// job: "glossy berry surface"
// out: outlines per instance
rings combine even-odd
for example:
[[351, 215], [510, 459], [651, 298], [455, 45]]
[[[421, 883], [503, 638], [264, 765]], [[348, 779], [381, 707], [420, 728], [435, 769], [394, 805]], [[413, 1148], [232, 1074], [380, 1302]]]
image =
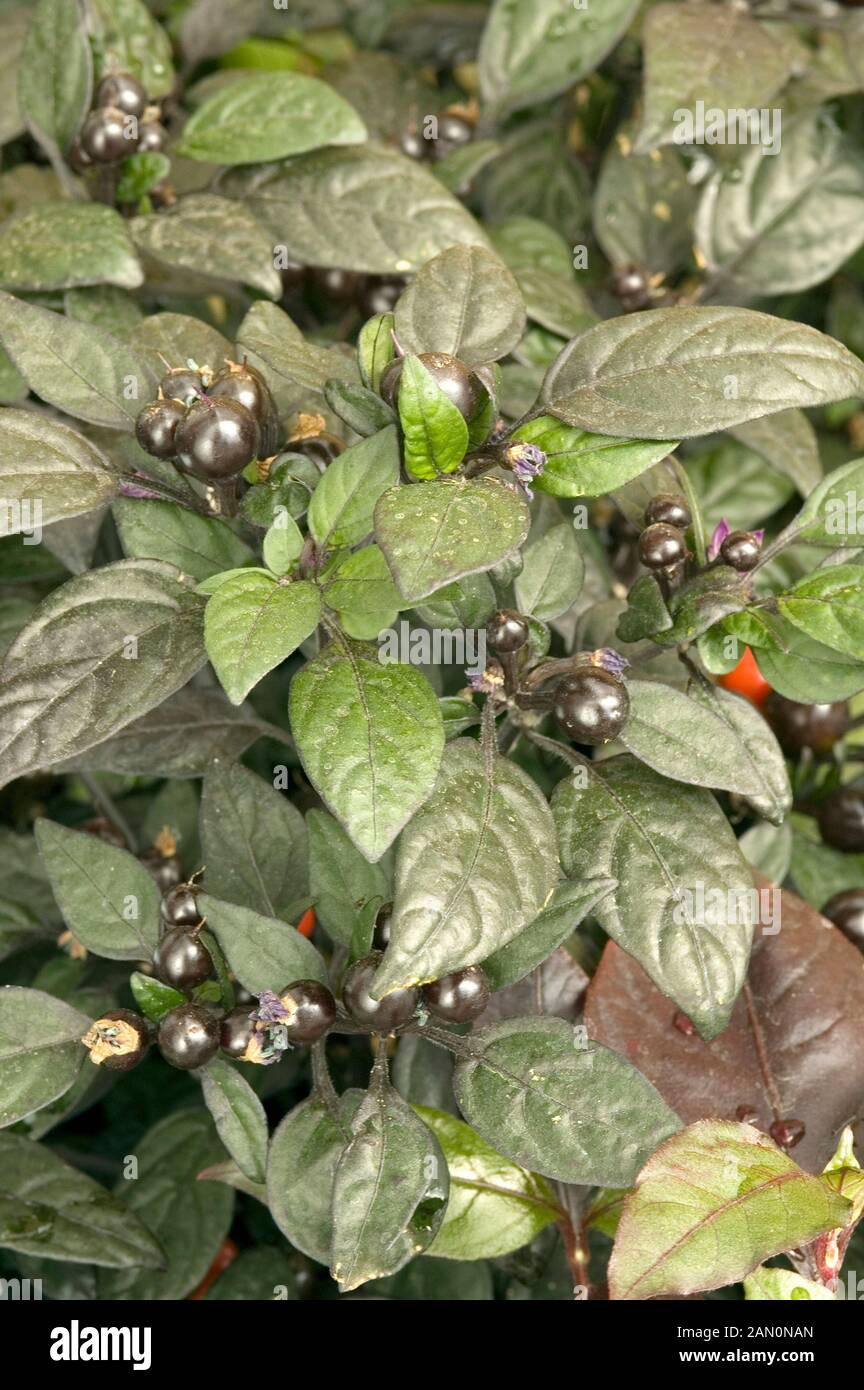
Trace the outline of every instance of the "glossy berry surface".
[[234, 400], [208, 397], [191, 405], [176, 434], [178, 455], [188, 469], [203, 479], [220, 480], [234, 477], [258, 455], [260, 440], [260, 428], [254, 416], [246, 407]]
[[842, 891], [834, 895], [822, 908], [822, 914], [836, 926], [850, 942], [864, 951], [864, 887]]
[[848, 787], [832, 792], [819, 807], [818, 822], [821, 836], [824, 842], [833, 848], [848, 853], [864, 852], [864, 790]]
[[124, 159], [137, 149], [138, 136], [127, 115], [117, 108], [108, 107], [90, 112], [80, 132], [80, 146], [85, 155], [96, 164], [112, 164]]
[[246, 1051], [255, 1029], [252, 1006], [248, 1003], [240, 1005], [229, 1012], [222, 1021], [220, 1027], [220, 1045], [223, 1052], [236, 1059], [240, 1059]]
[[431, 142], [431, 156], [436, 160], [444, 158], [455, 150], [471, 142], [474, 136], [474, 128], [472, 123], [464, 117], [454, 112], [444, 112], [437, 119], [437, 134]]
[[169, 926], [197, 926], [203, 921], [197, 902], [198, 891], [195, 885], [186, 883], [179, 885], [165, 894], [160, 905], [160, 910], [163, 921]]
[[184, 881], [183, 865], [176, 854], [165, 855], [157, 850], [151, 850], [141, 856], [141, 863], [146, 867], [153, 877], [160, 891], [164, 895]]
[[185, 417], [186, 408], [180, 401], [172, 399], [152, 402], [143, 408], [136, 418], [135, 429], [136, 440], [143, 450], [153, 457], [164, 460], [172, 459], [176, 452], [176, 433], [179, 425]]
[[67, 161], [71, 169], [77, 173], [83, 173], [92, 166], [93, 161], [83, 148], [81, 143], [80, 134], [72, 140], [72, 142], [67, 153]]
[[[419, 355], [419, 360], [434, 379], [439, 388], [458, 409], [465, 419], [472, 419], [477, 409], [480, 398], [477, 383], [468, 367], [458, 359], [446, 353], [425, 353]], [[394, 408], [398, 408], [398, 395], [404, 359], [398, 358], [389, 364], [382, 376], [380, 384], [380, 394]]]
[[443, 977], [424, 986], [422, 993], [423, 1001], [431, 1014], [440, 1019], [455, 1023], [465, 1023], [474, 1020], [484, 1011], [490, 996], [488, 981], [481, 967], [475, 965]]
[[189, 991], [209, 977], [213, 971], [213, 963], [211, 955], [197, 934], [182, 927], [175, 927], [162, 936], [154, 954], [154, 965], [160, 980], [180, 991]]
[[818, 757], [828, 757], [849, 728], [850, 718], [849, 706], [845, 701], [821, 704], [805, 704], [789, 700], [773, 692], [765, 702], [764, 713], [784, 753], [791, 758], [797, 758], [808, 749]]
[[758, 707], [762, 707], [771, 693], [771, 686], [762, 674], [751, 649], [747, 647], [741, 659], [732, 671], [718, 677], [717, 683], [723, 688], [742, 696]]
[[692, 523], [692, 517], [688, 504], [684, 498], [676, 494], [657, 494], [648, 504], [645, 510], [644, 517], [646, 526], [658, 523], [663, 523], [685, 531]]
[[108, 75], [101, 80], [96, 90], [93, 104], [95, 108], [104, 107], [114, 107], [129, 115], [141, 118], [148, 104], [147, 94], [142, 84], [130, 73], [116, 73]]
[[390, 938], [393, 903], [385, 903], [377, 912], [374, 925], [373, 940], [373, 947], [377, 950], [383, 950], [389, 943]]
[[651, 302], [650, 286], [646, 275], [638, 266], [630, 265], [616, 269], [613, 274], [611, 284], [612, 291], [626, 311], [630, 312], [650, 307]]
[[740, 572], [748, 572], [756, 565], [761, 551], [760, 543], [752, 533], [741, 531], [733, 531], [725, 538], [721, 545], [719, 554], [722, 561]]
[[264, 379], [255, 369], [247, 365], [233, 364], [224, 371], [219, 373], [208, 388], [207, 393], [211, 398], [231, 399], [240, 403], [256, 417], [260, 423], [266, 421], [274, 409], [273, 399]]
[[221, 1024], [218, 1015], [212, 1010], [201, 1004], [187, 1003], [170, 1010], [161, 1020], [158, 1031], [158, 1043], [163, 1056], [169, 1064], [179, 1069], [190, 1070], [203, 1066], [213, 1057], [219, 1047]]
[[383, 959], [382, 953], [373, 951], [353, 964], [346, 973], [342, 990], [342, 998], [346, 1010], [355, 1021], [374, 1032], [386, 1033], [409, 1022], [414, 1015], [419, 998], [419, 991], [415, 988], [397, 990], [380, 1000], [373, 1000], [367, 990]]
[[142, 122], [139, 129], [138, 151], [162, 152], [167, 144], [168, 134], [164, 127], [157, 121]]
[[301, 262], [293, 261], [288, 261], [279, 267], [282, 281], [283, 293], [289, 294], [302, 288], [306, 280], [307, 268]]
[[794, 1118], [776, 1120], [769, 1128], [769, 1135], [780, 1148], [789, 1151], [799, 1143], [806, 1133], [806, 1125], [801, 1121]]
[[415, 160], [424, 160], [430, 152], [429, 143], [418, 129], [412, 128], [403, 132], [400, 138], [400, 147], [405, 155]]
[[616, 738], [625, 726], [629, 715], [630, 702], [626, 687], [618, 677], [598, 667], [588, 666], [562, 679], [555, 690], [554, 714], [560, 729], [574, 742], [590, 746], [597, 746]]
[[186, 405], [193, 404], [204, 392], [204, 384], [200, 373], [188, 367], [170, 368], [160, 383], [160, 391], [164, 397], [178, 400]]
[[500, 610], [488, 620], [486, 632], [487, 642], [494, 652], [505, 654], [513, 653], [521, 649], [529, 639], [530, 629], [527, 620], [514, 610]]
[[335, 1020], [336, 1006], [334, 996], [326, 986], [314, 980], [300, 980], [291, 983], [280, 991], [280, 999], [289, 1016], [282, 1020], [290, 1043], [308, 1043], [316, 1041], [326, 1035]]
[[680, 529], [665, 523], [658, 522], [647, 527], [640, 536], [638, 545], [640, 560], [648, 569], [666, 569], [685, 559], [687, 554], [686, 540]]

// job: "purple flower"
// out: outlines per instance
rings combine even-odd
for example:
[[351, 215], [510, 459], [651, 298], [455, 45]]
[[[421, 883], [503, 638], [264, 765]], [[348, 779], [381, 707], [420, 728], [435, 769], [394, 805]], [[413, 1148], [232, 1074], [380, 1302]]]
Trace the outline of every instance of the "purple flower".
[[715, 528], [708, 546], [707, 553], [708, 560], [714, 560], [719, 553], [722, 544], [731, 532], [731, 528], [724, 517]]
[[508, 445], [504, 451], [504, 463], [511, 468], [516, 479], [523, 487], [528, 497], [533, 498], [533, 491], [530, 486], [531, 481], [541, 473], [547, 462], [547, 454], [535, 444], [517, 441]]
[[264, 990], [259, 997], [259, 1006], [251, 1016], [258, 1023], [266, 1024], [280, 1022], [289, 1017], [289, 1012], [283, 1004], [279, 996], [272, 991]]
[[468, 683], [471, 689], [478, 693], [489, 695], [496, 693], [501, 690], [504, 684], [504, 676], [503, 669], [498, 662], [492, 662], [481, 672], [468, 672]]
[[765, 534], [764, 528], [757, 529], [751, 533], [754, 539], [760, 545], [762, 544]]
[[629, 661], [619, 653], [609, 648], [602, 648], [594, 651], [591, 655], [591, 663], [603, 669], [616, 676], [621, 676], [630, 666]]

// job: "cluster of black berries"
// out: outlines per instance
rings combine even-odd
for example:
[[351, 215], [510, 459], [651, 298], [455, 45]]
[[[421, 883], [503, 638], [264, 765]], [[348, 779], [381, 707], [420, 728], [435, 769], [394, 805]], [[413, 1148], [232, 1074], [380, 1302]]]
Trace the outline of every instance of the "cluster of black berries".
[[160, 107], [149, 102], [145, 89], [135, 77], [127, 73], [115, 73], [102, 79], [96, 90], [93, 105], [71, 147], [68, 156], [71, 167], [80, 173], [94, 165], [115, 165], [135, 151], [162, 151], [167, 141], [167, 133], [160, 122]]
[[324, 267], [306, 266], [299, 262], [290, 262], [281, 266], [283, 289], [283, 301], [289, 309], [293, 307], [293, 299], [301, 293], [308, 293], [314, 301], [323, 301], [331, 306], [344, 307], [354, 304], [366, 318], [392, 311], [406, 286], [405, 278], [397, 275], [367, 275], [337, 267]]
[[228, 361], [224, 370], [214, 377], [208, 368], [185, 367], [170, 369], [160, 384], [158, 398], [144, 407], [137, 417], [135, 431], [138, 444], [154, 458], [173, 461], [177, 468], [209, 483], [234, 478], [254, 459], [274, 454], [278, 437], [278, 417], [273, 399], [263, 378], [253, 367]]
[[[626, 685], [620, 676], [627, 664], [610, 651], [602, 651], [566, 673], [549, 693], [538, 697], [538, 706], [551, 708], [560, 730], [573, 742], [585, 746], [600, 746], [618, 737], [626, 724], [630, 714], [630, 700]], [[516, 687], [517, 704], [534, 705], [534, 698], [520, 699], [519, 682], [508, 677], [508, 670], [529, 641], [530, 629], [526, 618], [512, 610], [500, 610], [488, 621], [486, 635], [488, 644], [502, 663], [506, 683]]]
[[437, 113], [430, 128], [436, 132], [427, 137], [422, 129], [413, 126], [403, 132], [400, 141], [401, 150], [412, 159], [438, 161], [472, 141], [474, 137], [474, 122], [463, 108], [449, 108]]
[[644, 528], [641, 533], [638, 544], [639, 556], [643, 564], [652, 571], [659, 571], [671, 578], [679, 572], [689, 554], [685, 533], [692, 522], [692, 515], [684, 498], [674, 494], [658, 494], [649, 502], [644, 515]]

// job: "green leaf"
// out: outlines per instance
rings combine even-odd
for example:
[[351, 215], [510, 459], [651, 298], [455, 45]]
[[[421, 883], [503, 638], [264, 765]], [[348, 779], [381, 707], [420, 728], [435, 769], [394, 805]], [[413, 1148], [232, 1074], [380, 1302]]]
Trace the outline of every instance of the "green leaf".
[[28, 410], [3, 409], [0, 413], [0, 484], [4, 501], [3, 535], [10, 535], [92, 511], [107, 502], [115, 492], [116, 480], [108, 461], [96, 446], [69, 427]]
[[495, 248], [508, 266], [515, 272], [527, 269], [539, 269], [560, 277], [572, 272], [572, 252], [565, 238], [540, 218], [517, 214], [497, 223], [490, 232]]
[[609, 1267], [610, 1296], [614, 1299], [649, 1299], [657, 1296], [686, 1294], [736, 1283], [769, 1257], [803, 1245], [825, 1231], [843, 1225], [849, 1202], [833, 1193], [824, 1178], [806, 1174], [764, 1134], [748, 1125], [705, 1119], [673, 1136], [646, 1164], [625, 1207]]
[[634, 313], [602, 322], [570, 342], [546, 374], [542, 395], [551, 413], [583, 429], [622, 436], [678, 440], [722, 429], [792, 407], [812, 406], [864, 394], [864, 365], [840, 344], [809, 327], [743, 308], [694, 306]]
[[36, 769], [81, 754], [146, 714], [185, 684], [203, 663], [202, 600], [180, 582], [176, 569], [155, 561], [126, 560], [74, 577], [47, 597], [17, 637], [3, 660], [0, 711], [4, 732], [0, 745], [0, 784]]
[[321, 1264], [329, 1264], [333, 1229], [333, 1184], [337, 1164], [351, 1137], [351, 1123], [363, 1098], [363, 1092], [351, 1090], [339, 1097], [337, 1111], [333, 1114], [320, 1095], [315, 1092], [288, 1112], [274, 1132], [270, 1146], [267, 1170], [267, 1203], [274, 1221], [293, 1246]]
[[90, 1019], [64, 1002], [42, 991], [6, 985], [0, 993], [0, 1128], [9, 1126], [41, 1109], [65, 1094], [76, 1080], [86, 1054], [80, 1040], [90, 1027]]
[[20, 108], [18, 90], [18, 77], [22, 55], [31, 18], [29, 10], [22, 6], [18, 8], [5, 7], [0, 16], [0, 145], [15, 139], [25, 131], [25, 121]]
[[864, 458], [853, 460], [830, 472], [810, 493], [798, 515], [788, 529], [788, 533], [812, 545], [834, 548], [857, 547], [861, 542], [861, 524], [859, 520], [859, 500], [864, 489]]
[[129, 979], [129, 985], [137, 1006], [150, 1022], [158, 1023], [168, 1011], [188, 1001], [185, 995], [153, 977], [134, 970]]
[[466, 739], [447, 745], [436, 787], [401, 837], [396, 859], [395, 890], [389, 945], [370, 991], [378, 998], [395, 989], [430, 981], [485, 959], [516, 936], [546, 904], [558, 876], [554, 826], [548, 804], [532, 779], [508, 759], [496, 758], [493, 768], [486, 768], [482, 751], [475, 741]]
[[309, 839], [309, 871], [311, 895], [317, 918], [336, 942], [350, 948], [358, 910], [364, 903], [375, 899], [390, 900], [391, 878], [386, 860], [371, 865], [362, 855], [336, 820], [321, 810], [314, 809], [308, 812], [306, 820]]
[[19, 292], [49, 291], [77, 286], [109, 284], [133, 290], [143, 283], [143, 273], [123, 220], [115, 210], [96, 203], [75, 201], [46, 203], [14, 215], [0, 226], [0, 287]]
[[677, 1118], [646, 1079], [618, 1054], [585, 1039], [561, 1018], [508, 1019], [472, 1034], [466, 1054], [458, 1062], [453, 1082], [460, 1110], [482, 1137], [520, 1165], [561, 1181], [621, 1187], [628, 1186], [656, 1146], [681, 1126]]
[[715, 447], [688, 459], [687, 468], [700, 504], [706, 530], [710, 533], [723, 518], [731, 529], [751, 529], [785, 505], [794, 496], [794, 486], [789, 479], [766, 465], [764, 458], [735, 439], [726, 439]]
[[653, 637], [673, 627], [673, 622], [658, 582], [654, 575], [645, 574], [638, 577], [631, 588], [627, 600], [627, 607], [620, 615], [615, 633], [621, 641], [627, 643], [638, 642], [644, 638]]
[[272, 785], [241, 765], [217, 763], [205, 775], [202, 790], [200, 823], [206, 890], [213, 896], [270, 917], [285, 918], [308, 893], [306, 830], [302, 816], [294, 805]]
[[685, 1012], [706, 1040], [717, 1036], [726, 1025], [746, 975], [753, 927], [752, 876], [725, 817], [709, 792], [668, 781], [626, 755], [592, 764], [586, 775], [562, 780], [553, 796], [552, 807], [559, 835], [562, 868], [569, 878], [601, 875], [617, 879], [618, 885], [594, 910], [602, 928], [638, 961], [661, 990]]
[[136, 1301], [181, 1300], [204, 1278], [229, 1228], [234, 1202], [232, 1190], [218, 1183], [198, 1182], [199, 1173], [225, 1156], [208, 1113], [200, 1106], [175, 1112], [162, 1119], [136, 1143], [137, 1181], [119, 1181], [116, 1191], [128, 1209], [138, 1217], [161, 1244], [168, 1266], [159, 1271], [131, 1270], [123, 1274], [99, 1275], [99, 1299]]
[[[708, 269], [746, 295], [773, 295], [803, 290], [827, 280], [855, 251], [864, 239], [864, 160], [822, 111], [784, 124], [781, 149], [758, 143], [742, 151], [734, 170], [716, 172], [704, 188], [696, 220], [696, 243]], [[765, 40], [769, 51], [779, 51], [773, 36]], [[739, 92], [733, 106], [746, 106]], [[749, 68], [754, 56], [749, 50], [745, 60]]]
[[303, 549], [304, 538], [296, 522], [287, 510], [283, 508], [278, 511], [276, 518], [269, 528], [264, 538], [262, 548], [264, 561], [271, 573], [279, 577], [285, 576], [296, 563]]
[[139, 249], [165, 266], [249, 285], [273, 299], [281, 298], [282, 284], [280, 275], [273, 263], [273, 245], [271, 236], [246, 206], [215, 194], [196, 193], [186, 195], [169, 210], [136, 218], [129, 224], [133, 240]]
[[455, 244], [486, 245], [486, 237], [475, 220], [425, 167], [390, 148], [372, 145], [315, 151], [287, 162], [230, 171], [219, 183], [227, 197], [241, 200], [265, 224], [278, 245], [285, 245], [288, 256], [305, 264], [340, 267], [372, 274], [408, 274], [421, 268], [431, 258]]
[[170, 563], [199, 582], [227, 569], [240, 568], [253, 559], [253, 553], [227, 523], [215, 517], [207, 517], [169, 501], [121, 498], [114, 504], [113, 513], [125, 554], [130, 558], [152, 558]]
[[401, 297], [395, 310], [395, 329], [404, 352], [411, 354], [442, 352], [450, 354], [472, 367], [505, 357], [519, 343], [525, 328], [525, 306], [514, 276], [496, 255], [479, 246], [454, 246], [427, 262]]
[[836, 1301], [836, 1297], [825, 1285], [806, 1278], [791, 1270], [773, 1267], [759, 1267], [743, 1280], [745, 1301]]
[[530, 520], [527, 504], [510, 486], [489, 478], [467, 480], [460, 478], [394, 488], [383, 494], [375, 509], [375, 534], [404, 600], [414, 603], [468, 574], [490, 569], [519, 549], [527, 536]]
[[596, 238], [610, 262], [615, 266], [638, 265], [655, 274], [669, 275], [687, 265], [692, 251], [692, 222], [698, 193], [687, 177], [688, 167], [680, 151], [668, 147], [644, 156], [634, 155], [629, 133], [619, 131], [618, 137], [608, 144], [601, 167], [593, 207], [593, 221]]
[[444, 744], [442, 719], [434, 693], [420, 672], [401, 664], [381, 665], [376, 648], [335, 640], [293, 678], [290, 691], [290, 724], [306, 775], [358, 848], [372, 863], [378, 860], [433, 788]]
[[327, 978], [324, 963], [314, 946], [291, 925], [232, 903], [225, 903], [205, 893], [200, 900], [209, 931], [215, 936], [233, 973], [244, 988], [257, 995], [266, 989], [278, 991], [297, 979], [314, 979], [326, 984]]
[[559, 1218], [560, 1210], [551, 1187], [545, 1180], [511, 1162], [498, 1153], [467, 1125], [446, 1112], [415, 1105], [418, 1115], [436, 1136], [441, 1146], [450, 1175], [449, 1199], [443, 1223], [428, 1253], [432, 1256], [460, 1260], [480, 1260], [496, 1258], [530, 1243], [537, 1234]]
[[789, 623], [783, 627], [782, 634], [788, 648], [787, 653], [763, 647], [754, 652], [760, 670], [773, 689], [788, 699], [803, 703], [828, 703], [851, 698], [864, 688], [864, 663], [851, 659], [812, 639]]
[[570, 522], [561, 520], [536, 536], [530, 533], [523, 554], [523, 567], [515, 582], [516, 603], [520, 612], [545, 621], [550, 621], [564, 613], [575, 603], [581, 590], [584, 574], [584, 561], [574, 528]]
[[627, 749], [649, 767], [675, 781], [726, 790], [760, 802], [759, 809], [779, 822], [791, 805], [791, 792], [781, 751], [763, 718], [752, 706], [734, 696], [725, 699], [707, 692], [700, 699], [655, 681], [630, 680], [627, 686], [630, 699], [630, 717], [619, 738]]
[[837, 851], [824, 844], [812, 840], [798, 829], [793, 829], [791, 874], [796, 888], [812, 906], [820, 910], [835, 893], [854, 888], [859, 888], [864, 874], [864, 854]]
[[0, 1209], [0, 1245], [27, 1256], [118, 1268], [161, 1265], [163, 1258], [162, 1249], [143, 1223], [98, 1183], [47, 1149], [20, 1134], [1, 1134], [0, 1157], [4, 1178]]
[[261, 371], [278, 402], [284, 398], [290, 403], [283, 414], [295, 410], [308, 390], [323, 394], [326, 383], [335, 378], [350, 381], [356, 380], [357, 369], [352, 359], [337, 348], [324, 348], [306, 341], [289, 316], [276, 305], [260, 301], [251, 307], [238, 329], [238, 345], [244, 349], [251, 363]]
[[809, 637], [860, 662], [864, 662], [864, 567], [847, 563], [817, 571], [801, 580], [790, 590], [777, 596], [777, 603], [780, 613]]
[[435, 1135], [386, 1081], [373, 1076], [373, 1084], [353, 1118], [351, 1140], [338, 1161], [333, 1188], [333, 1234], [330, 1271], [345, 1293], [373, 1279], [394, 1273], [431, 1244], [441, 1225], [448, 1197], [448, 1174], [445, 1158]]
[[268, 1125], [263, 1105], [248, 1082], [233, 1065], [220, 1058], [214, 1058], [199, 1072], [205, 1103], [212, 1116], [221, 1140], [240, 1169], [252, 1182], [263, 1183], [266, 1175], [268, 1137]]
[[377, 392], [383, 372], [396, 355], [392, 337], [395, 319], [393, 314], [388, 313], [374, 316], [365, 323], [358, 336], [357, 351], [358, 363], [364, 384], [368, 389]]
[[694, 640], [723, 618], [739, 613], [746, 607], [751, 597], [749, 582], [729, 566], [719, 565], [717, 567], [697, 575], [672, 596], [668, 605], [673, 618], [672, 626], [664, 629], [656, 638], [663, 646], [674, 646]]
[[[484, 572], [462, 577], [463, 578], [438, 590], [434, 595], [417, 608], [417, 613], [429, 627], [449, 630], [482, 628], [498, 606], [492, 581]], [[400, 599], [400, 607], [405, 602]]]
[[570, 268], [563, 277], [541, 269], [523, 268], [517, 274], [517, 284], [525, 304], [528, 318], [545, 329], [566, 339], [594, 324], [597, 318], [590, 301], [574, 280]]
[[371, 641], [392, 623], [397, 612], [406, 605], [395, 587], [387, 562], [378, 546], [370, 545], [347, 556], [329, 573], [324, 591], [325, 602], [339, 614], [340, 623], [349, 636]]
[[645, 471], [666, 456], [676, 445], [663, 441], [618, 439], [591, 433], [566, 425], [549, 415], [542, 415], [520, 427], [514, 433], [513, 438], [537, 444], [547, 454], [547, 464], [533, 484], [535, 489], [559, 497], [597, 496], [619, 487]]
[[[217, 371], [224, 361], [232, 356], [231, 344], [210, 324], [184, 314], [163, 312], [151, 315], [143, 319], [134, 334], [136, 344], [148, 357], [155, 380], [161, 379], [165, 372], [165, 359], [174, 366], [182, 366], [190, 358], [201, 366], [208, 365]], [[273, 307], [262, 303], [261, 308]]]
[[549, 958], [551, 954], [571, 936], [579, 925], [617, 885], [613, 879], [589, 878], [579, 882], [563, 881], [556, 886], [547, 905], [517, 936], [482, 962], [491, 990], [497, 991], [523, 979]]
[[707, 108], [720, 108], [724, 113], [744, 108], [767, 107], [802, 56], [799, 44], [775, 29], [757, 23], [749, 14], [728, 8], [716, 15], [697, 3], [655, 5], [646, 17], [644, 26], [645, 66], [644, 112], [636, 150], [642, 154], [663, 143], [684, 143], [680, 112], [692, 114], [699, 100]]
[[150, 958], [157, 944], [160, 930], [159, 893], [153, 876], [132, 854], [85, 832], [77, 832], [48, 820], [38, 820], [36, 826], [37, 842], [57, 901], [66, 923], [75, 936], [89, 951], [113, 960], [141, 960]]
[[169, 95], [174, 85], [174, 74], [171, 61], [171, 43], [165, 31], [152, 16], [143, 0], [88, 0], [88, 13], [90, 28], [96, 42], [97, 79], [115, 71], [128, 72], [140, 80], [152, 101]]
[[143, 358], [136, 351], [99, 328], [67, 318], [0, 292], [0, 340], [33, 392], [66, 413], [89, 422], [117, 430], [131, 431], [143, 400], [149, 399], [153, 380]]
[[161, 152], [143, 150], [134, 153], [124, 160], [120, 173], [115, 197], [118, 203], [137, 204], [142, 198], [159, 184], [165, 181], [170, 173], [171, 165], [169, 158]]
[[573, 86], [600, 64], [625, 32], [638, 8], [638, 0], [606, 0], [597, 15], [590, 7], [574, 7], [570, 0], [535, 0], [529, 7], [516, 0], [496, 0], [484, 31], [479, 54], [481, 88], [486, 102], [499, 110], [510, 111], [534, 104]]
[[248, 575], [242, 572], [218, 587], [209, 599], [205, 613], [205, 642], [208, 656], [221, 683], [232, 703], [238, 706], [264, 676], [293, 652], [315, 629], [320, 618], [321, 602], [317, 589], [308, 581], [286, 582], [252, 571]]
[[252, 164], [301, 154], [321, 147], [361, 144], [368, 136], [359, 114], [328, 84], [298, 72], [249, 74], [213, 94], [195, 110], [183, 129], [176, 152], [183, 157], [223, 165]]
[[318, 546], [325, 550], [357, 544], [372, 531], [375, 505], [381, 494], [399, 479], [399, 453], [396, 426], [392, 425], [365, 440], [348, 448], [329, 464], [311, 499], [308, 515], [309, 531]]
[[104, 328], [121, 339], [131, 339], [143, 322], [143, 312], [131, 292], [115, 286], [99, 285], [68, 289], [63, 296], [64, 311], [68, 317]]
[[363, 386], [334, 379], [325, 383], [324, 393], [327, 404], [354, 432], [364, 437], [373, 435], [394, 422], [394, 412], [375, 392]]
[[65, 152], [80, 128], [90, 104], [92, 85], [92, 63], [85, 22], [77, 0], [37, 0], [21, 58], [19, 77], [19, 98], [21, 110], [29, 130], [47, 151]]
[[403, 360], [398, 399], [400, 421], [403, 433], [405, 466], [412, 477], [428, 479], [454, 472], [463, 459], [469, 445], [469, 430], [465, 418], [439, 386], [432, 375], [416, 356], [407, 356]]
[[[272, 1245], [264, 1244], [242, 1250], [203, 1296], [203, 1301], [266, 1301], [271, 1300], [292, 1301], [300, 1297], [297, 1291], [300, 1276], [287, 1251]], [[279, 48], [288, 47], [278, 43]]]

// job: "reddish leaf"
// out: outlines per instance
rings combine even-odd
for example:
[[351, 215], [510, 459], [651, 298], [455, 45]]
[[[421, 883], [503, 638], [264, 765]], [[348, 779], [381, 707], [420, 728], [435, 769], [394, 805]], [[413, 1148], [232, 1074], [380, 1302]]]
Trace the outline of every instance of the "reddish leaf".
[[864, 1114], [864, 962], [859, 952], [829, 923], [792, 893], [782, 891], [782, 929], [775, 935], [762, 935], [757, 927], [749, 975], [749, 987], [739, 998], [726, 1031], [709, 1043], [690, 1030], [674, 1005], [657, 990], [634, 959], [610, 941], [589, 990], [585, 1018], [589, 1036], [621, 1054], [642, 1071], [686, 1124], [712, 1116], [734, 1119], [739, 1105], [753, 1108], [756, 1126], [765, 1130], [777, 1119], [797, 1118], [807, 1126], [804, 1136], [791, 1152], [796, 1162], [809, 1171], [820, 1171], [834, 1151], [841, 1128]]

